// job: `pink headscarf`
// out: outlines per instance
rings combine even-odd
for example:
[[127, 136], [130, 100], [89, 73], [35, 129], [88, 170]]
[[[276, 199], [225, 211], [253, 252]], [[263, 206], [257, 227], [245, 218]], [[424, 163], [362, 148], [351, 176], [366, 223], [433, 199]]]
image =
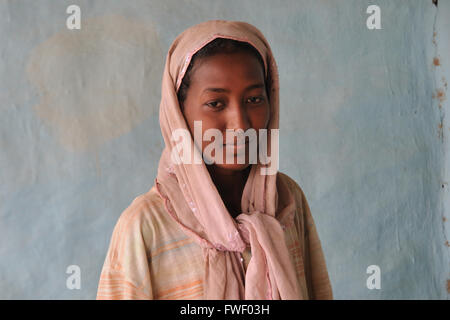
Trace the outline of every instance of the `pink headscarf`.
[[[155, 183], [160, 196], [164, 199], [167, 211], [188, 236], [192, 237], [203, 249], [205, 266], [204, 299], [302, 299], [301, 293], [292, 261], [285, 243], [284, 232], [280, 224], [288, 223], [293, 220], [295, 209], [294, 199], [289, 189], [277, 178], [277, 174], [269, 175], [262, 175], [260, 170], [271, 165], [253, 164], [243, 192], [241, 203], [242, 213], [233, 219], [227, 210], [211, 178], [204, 162], [200, 164], [174, 164], [171, 159], [171, 153], [176, 144], [171, 138], [172, 131], [179, 128], [188, 129], [177, 99], [177, 91], [193, 55], [206, 44], [218, 37], [237, 40], [249, 43], [258, 50], [264, 62], [266, 81], [269, 90], [271, 111], [268, 129], [279, 129], [279, 82], [277, 66], [267, 40], [257, 28], [245, 22], [217, 20], [212, 20], [191, 27], [182, 33], [175, 39], [168, 52], [163, 77], [160, 110], [160, 125], [166, 146], [162, 154]], [[249, 245], [252, 255], [246, 272], [240, 259], [240, 254]], [[271, 149], [269, 135], [267, 148], [269, 153]], [[193, 152], [199, 152], [197, 148]]]

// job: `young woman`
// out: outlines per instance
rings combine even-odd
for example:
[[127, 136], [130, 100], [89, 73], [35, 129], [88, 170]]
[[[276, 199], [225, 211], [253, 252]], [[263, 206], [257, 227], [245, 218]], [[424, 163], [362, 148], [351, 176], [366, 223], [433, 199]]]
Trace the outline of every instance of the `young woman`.
[[[332, 291], [320, 242], [306, 198], [300, 187], [286, 175], [269, 168], [276, 160], [278, 139], [272, 139], [278, 128], [279, 110], [279, 84], [277, 67], [268, 42], [258, 29], [247, 23], [235, 21], [213, 20], [196, 25], [186, 30], [176, 38], [168, 51], [162, 85], [162, 97], [160, 107], [160, 124], [166, 146], [161, 156], [155, 185], [146, 193], [137, 197], [122, 214], [114, 230], [98, 287], [97, 299], [332, 299]], [[179, 152], [179, 129], [188, 132], [188, 141], [192, 147]], [[225, 141], [229, 130], [257, 133]], [[201, 153], [200, 161], [179, 161], [193, 150], [188, 160]], [[251, 160], [252, 143], [257, 145], [256, 162]], [[259, 151], [263, 148], [271, 157], [271, 164]], [[217, 148], [210, 152], [212, 140]], [[244, 153], [244, 161], [236, 161]], [[268, 139], [260, 138], [265, 131]]]

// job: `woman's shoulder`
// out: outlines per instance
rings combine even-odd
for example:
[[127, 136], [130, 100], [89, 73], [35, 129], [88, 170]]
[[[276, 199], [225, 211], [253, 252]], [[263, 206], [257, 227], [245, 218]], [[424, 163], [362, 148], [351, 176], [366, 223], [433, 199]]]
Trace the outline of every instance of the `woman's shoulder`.
[[122, 213], [119, 218], [118, 223], [126, 223], [130, 224], [132, 222], [139, 223], [150, 222], [155, 220], [160, 219], [164, 212], [164, 204], [162, 200], [156, 191], [154, 185], [147, 193], [141, 194], [134, 198], [134, 199]]
[[295, 215], [300, 224], [300, 226], [304, 226], [304, 221], [306, 221], [306, 227], [311, 227], [313, 223], [313, 218], [308, 201], [303, 190], [295, 180], [290, 177], [286, 174], [281, 172], [278, 172], [277, 180], [277, 184], [283, 182], [285, 186], [289, 189], [295, 200], [296, 208], [296, 213]]
[[173, 228], [175, 224], [167, 213], [164, 202], [157, 192], [155, 187], [153, 186], [149, 191], [136, 197], [120, 215], [114, 228], [114, 233], [118, 239], [126, 239], [140, 237], [143, 239], [148, 247], [153, 247], [157, 241], [167, 233], [168, 228]]
[[282, 181], [293, 194], [297, 204], [297, 206], [301, 206], [306, 199], [305, 195], [302, 189], [296, 181], [286, 174], [278, 171], [277, 178], [278, 181]]

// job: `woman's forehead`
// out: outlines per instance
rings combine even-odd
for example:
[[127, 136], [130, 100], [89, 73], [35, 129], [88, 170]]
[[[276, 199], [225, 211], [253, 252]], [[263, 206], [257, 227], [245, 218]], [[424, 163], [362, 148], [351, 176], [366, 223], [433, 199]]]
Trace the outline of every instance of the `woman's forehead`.
[[223, 79], [224, 74], [235, 74], [237, 76], [252, 80], [264, 80], [264, 67], [256, 57], [249, 53], [245, 52], [237, 52], [233, 53], [221, 53], [206, 57], [196, 60], [193, 66], [191, 78], [195, 78], [199, 79], [207, 77], [209, 81], [215, 79], [219, 80]]
[[240, 35], [234, 35], [231, 33], [227, 34], [220, 32], [216, 32], [213, 34], [196, 34], [190, 31], [189, 36], [186, 35], [180, 38], [173, 51], [173, 59], [170, 60], [179, 65], [177, 66], [172, 64], [171, 69], [173, 68], [178, 70], [178, 74], [176, 84], [176, 89], [178, 90], [180, 83], [194, 55], [203, 48], [215, 39], [220, 38], [234, 40], [246, 43], [250, 45], [258, 52], [260, 57], [262, 60], [264, 76], [267, 76], [268, 72], [268, 65], [266, 59], [267, 49], [262, 41], [258, 37], [256, 34], [252, 34], [249, 30], [241, 30]]

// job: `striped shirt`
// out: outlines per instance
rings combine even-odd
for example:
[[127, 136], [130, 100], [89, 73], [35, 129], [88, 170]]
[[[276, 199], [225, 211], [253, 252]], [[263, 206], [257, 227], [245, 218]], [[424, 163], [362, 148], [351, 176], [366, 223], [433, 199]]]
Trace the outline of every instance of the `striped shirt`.
[[[114, 229], [98, 286], [97, 299], [203, 299], [204, 266], [202, 248], [192, 239], [186, 235], [180, 227], [166, 211], [163, 201], [153, 186], [148, 192], [135, 198], [128, 208], [122, 213]], [[332, 290], [321, 245], [309, 207], [303, 192], [295, 182], [285, 174], [279, 173], [294, 194], [297, 207], [293, 225], [284, 228], [286, 244], [296, 271], [298, 280], [304, 299], [332, 299]], [[242, 260], [245, 270], [251, 258], [250, 248], [242, 253]]]

